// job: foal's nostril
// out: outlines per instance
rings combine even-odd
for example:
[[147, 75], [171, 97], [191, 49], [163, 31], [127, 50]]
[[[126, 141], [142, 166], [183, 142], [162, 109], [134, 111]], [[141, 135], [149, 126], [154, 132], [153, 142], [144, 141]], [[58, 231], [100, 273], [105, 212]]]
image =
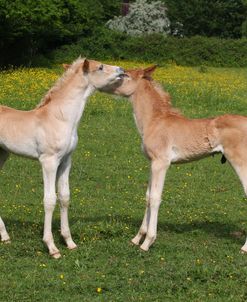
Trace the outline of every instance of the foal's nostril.
[[120, 67], [118, 67], [117, 72], [120, 74], [124, 74], [124, 69]]

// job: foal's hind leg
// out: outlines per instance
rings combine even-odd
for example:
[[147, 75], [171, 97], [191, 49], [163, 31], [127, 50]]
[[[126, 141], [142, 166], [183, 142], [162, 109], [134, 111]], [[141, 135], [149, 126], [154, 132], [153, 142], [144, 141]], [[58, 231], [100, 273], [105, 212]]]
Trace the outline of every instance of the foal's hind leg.
[[[5, 225], [1, 217], [0, 218], [0, 233], [1, 241], [4, 242], [8, 243], [10, 242], [10, 238], [6, 230]], [[9, 155], [10, 154], [6, 151], [0, 148], [0, 169], [2, 168]]]
[[58, 193], [58, 198], [60, 202], [61, 224], [61, 234], [64, 239], [66, 244], [69, 249], [74, 249], [77, 247], [73, 240], [72, 239], [70, 230], [69, 226], [68, 215], [68, 210], [70, 198], [69, 180], [69, 176], [71, 165], [71, 157], [70, 155], [63, 160], [58, 169], [57, 177]]
[[[240, 179], [244, 189], [246, 197], [247, 195], [247, 165], [246, 167], [240, 168], [235, 169]], [[241, 251], [243, 253], [247, 253], [247, 240], [246, 238], [245, 244], [242, 246]]]
[[[247, 167], [246, 163], [245, 156], [242, 157], [242, 159], [240, 155], [236, 160], [232, 160], [228, 158], [228, 159], [239, 177], [244, 189], [245, 194], [247, 197]], [[247, 238], [246, 241], [244, 245], [242, 246], [241, 251], [243, 253], [247, 253]]]
[[6, 243], [10, 243], [10, 238], [6, 230], [5, 225], [1, 217], [0, 218], [0, 231], [1, 241]]

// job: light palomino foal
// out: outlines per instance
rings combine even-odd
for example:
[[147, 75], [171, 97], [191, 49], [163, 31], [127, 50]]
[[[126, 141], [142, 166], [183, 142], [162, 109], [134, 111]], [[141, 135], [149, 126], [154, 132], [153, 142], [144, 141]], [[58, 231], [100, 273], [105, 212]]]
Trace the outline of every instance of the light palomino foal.
[[[73, 249], [77, 247], [72, 239], [68, 219], [68, 209], [70, 196], [69, 183], [69, 175], [71, 164], [71, 155], [77, 144], [77, 128], [87, 100], [90, 95], [97, 89], [105, 87], [121, 79], [123, 71], [120, 67], [107, 65], [95, 61], [78, 58], [72, 65], [66, 65], [67, 70], [62, 77], [57, 82], [54, 87], [50, 89], [41, 102], [34, 110], [28, 111], [22, 111], [3, 106], [0, 106], [0, 167], [2, 167], [10, 152], [23, 156], [39, 160], [42, 166], [44, 186], [44, 206], [45, 214], [43, 242], [47, 245], [50, 255], [58, 259], [61, 255], [54, 243], [52, 232], [52, 217], [56, 202], [56, 194], [55, 183], [57, 180], [58, 194], [58, 198], [60, 202], [61, 222], [61, 233], [69, 249]], [[9, 242], [10, 238], [6, 230], [3, 220], [0, 217], [0, 235], [2, 241]]]
[[[152, 81], [151, 76], [155, 69], [155, 65], [145, 69], [139, 69], [126, 71], [126, 76], [119, 82], [104, 91], [127, 97], [128, 97], [132, 105], [136, 124], [142, 138], [143, 150], [151, 162], [151, 170], [149, 183], [146, 195], [146, 209], [142, 224], [136, 236], [132, 239], [132, 243], [136, 245], [140, 244], [141, 240], [145, 238], [144, 242], [139, 247], [146, 252], [156, 239], [158, 214], [165, 177], [167, 170], [172, 163], [180, 163], [193, 161], [215, 153], [221, 152], [231, 164], [240, 178], [246, 194], [247, 194], [247, 117], [236, 115], [225, 115], [209, 119], [189, 119], [180, 114], [178, 110], [172, 108], [169, 95], [160, 88], [157, 84]], [[247, 239], [240, 251], [247, 252]]]

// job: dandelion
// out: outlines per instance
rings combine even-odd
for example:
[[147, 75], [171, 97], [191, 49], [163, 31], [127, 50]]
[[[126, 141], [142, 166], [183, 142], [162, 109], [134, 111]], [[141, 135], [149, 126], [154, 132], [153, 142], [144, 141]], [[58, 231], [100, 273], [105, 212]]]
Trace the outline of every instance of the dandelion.
[[99, 286], [96, 290], [97, 293], [101, 293], [102, 292], [102, 288], [100, 287]]

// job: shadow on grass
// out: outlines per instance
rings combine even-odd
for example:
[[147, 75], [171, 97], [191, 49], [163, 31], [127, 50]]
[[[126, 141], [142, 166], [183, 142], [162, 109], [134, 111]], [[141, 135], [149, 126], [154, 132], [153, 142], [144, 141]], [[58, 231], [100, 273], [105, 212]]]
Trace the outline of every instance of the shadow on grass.
[[[178, 234], [202, 232], [220, 238], [225, 238], [241, 244], [246, 233], [237, 225], [232, 223], [224, 223], [217, 221], [204, 221], [193, 221], [190, 223], [178, 223], [162, 222], [158, 223], [158, 232], [166, 232]], [[137, 232], [141, 224], [141, 219], [139, 220], [125, 216], [115, 215], [110, 218], [106, 216], [90, 216], [82, 218], [78, 217], [72, 217], [70, 220], [70, 226], [72, 230], [78, 224], [80, 224], [80, 228], [83, 232], [84, 227], [91, 225], [100, 224], [112, 224], [112, 233], [109, 229], [107, 230], [101, 229], [103, 237], [120, 237], [124, 234], [123, 225], [131, 225], [136, 232]], [[18, 239], [22, 238], [33, 237], [33, 236], [42, 238], [43, 234], [43, 221], [37, 224], [32, 221], [25, 221], [25, 222], [12, 219], [5, 219], [6, 227], [8, 231], [18, 237]], [[60, 232], [60, 221], [58, 217], [53, 220], [53, 232], [56, 237]], [[75, 240], [79, 240], [80, 236], [80, 233], [72, 231]]]
[[[198, 220], [200, 221], [193, 221], [190, 223], [178, 223], [162, 222], [158, 223], [158, 232], [160, 231], [180, 234], [187, 233], [196, 233], [201, 232], [209, 234], [219, 238], [226, 238], [234, 241], [235, 242], [242, 242], [242, 236], [237, 237], [233, 235], [238, 232], [246, 235], [244, 231], [240, 229], [238, 225], [231, 223], [224, 223], [217, 221]], [[141, 224], [141, 221], [137, 222], [137, 220], [133, 221], [133, 225], [137, 227], [137, 231]]]

